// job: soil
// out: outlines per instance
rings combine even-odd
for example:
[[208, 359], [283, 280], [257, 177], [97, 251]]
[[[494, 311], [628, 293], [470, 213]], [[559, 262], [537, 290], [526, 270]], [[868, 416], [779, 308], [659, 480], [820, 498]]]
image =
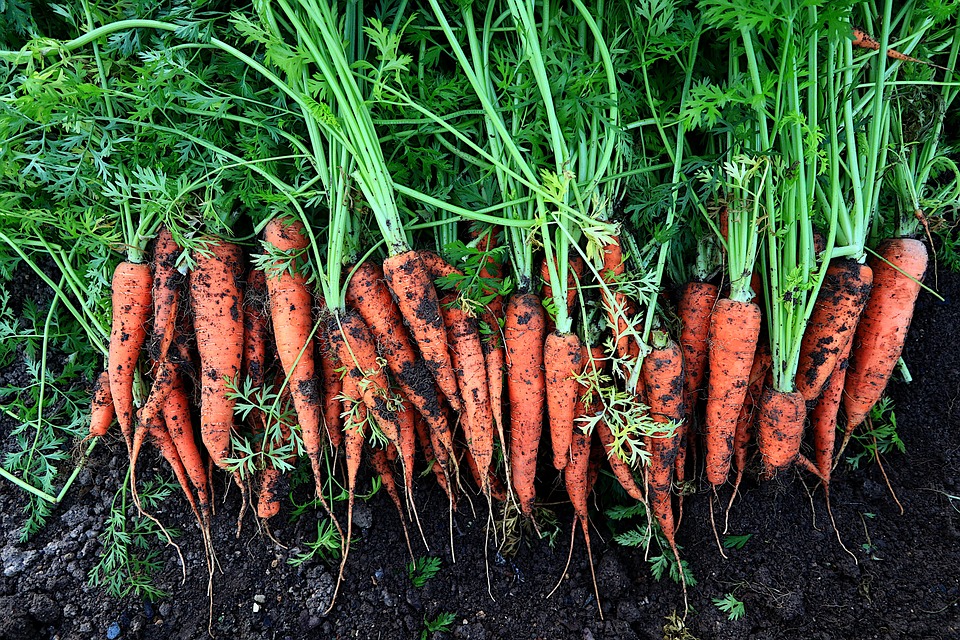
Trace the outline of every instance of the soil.
[[[938, 286], [945, 303], [922, 292], [904, 355], [915, 382], [891, 384], [898, 429], [907, 451], [883, 456], [883, 469], [904, 510], [902, 516], [879, 466], [871, 464], [856, 471], [839, 466], [832, 487], [833, 511], [840, 537], [853, 556], [841, 548], [826, 513], [822, 489], [796, 471], [764, 484], [749, 476], [730, 514], [730, 534], [752, 534], [742, 549], [728, 549], [721, 558], [710, 523], [711, 494], [701, 480], [699, 493], [688, 496], [677, 539], [698, 583], [689, 587], [688, 638], [732, 640], [742, 638], [960, 638], [960, 498], [960, 459], [960, 353], [954, 338], [960, 319], [960, 276], [941, 272]], [[286, 563], [316, 537], [315, 511], [291, 522], [289, 502], [271, 524], [278, 546], [248, 515], [239, 539], [234, 531], [241, 498], [221, 481], [213, 536], [220, 568], [214, 575], [213, 633], [220, 638], [420, 638], [425, 620], [447, 611], [456, 615], [451, 631], [426, 636], [475, 640], [499, 638], [663, 639], [667, 615], [684, 612], [681, 588], [667, 579], [656, 582], [642, 553], [613, 543], [610, 520], [593, 511], [594, 556], [604, 619], [598, 615], [581, 534], [577, 537], [572, 564], [557, 592], [547, 599], [566, 562], [572, 511], [556, 506], [560, 527], [554, 547], [527, 537], [509, 562], [485, 550], [486, 506], [474, 496], [475, 517], [466, 503], [453, 518], [454, 563], [450, 548], [446, 500], [431, 478], [418, 478], [417, 502], [432, 552], [426, 552], [411, 528], [416, 554], [441, 557], [441, 571], [421, 588], [413, 586], [405, 568], [409, 560], [395, 508], [383, 491], [356, 506], [353, 547], [336, 607], [325, 615], [337, 570], [315, 560], [296, 568]], [[163, 568], [155, 581], [169, 595], [151, 604], [131, 596], [117, 599], [86, 583], [102, 546], [98, 538], [126, 465], [124, 444], [114, 438], [97, 447], [75, 485], [42, 531], [24, 544], [18, 541], [26, 498], [13, 484], [0, 480], [0, 639], [53, 638], [155, 638], [198, 639], [207, 637], [207, 580], [200, 537], [183, 499], [173, 496], [155, 511], [160, 521], [183, 532], [178, 539], [188, 568], [184, 583], [177, 555], [170, 547], [160, 549]], [[730, 592], [744, 603], [745, 617], [733, 622], [712, 603]], [[153, 452], [142, 457], [141, 478], [166, 467]], [[0, 384], [13, 384], [19, 376], [17, 364], [0, 373]], [[540, 492], [550, 500], [551, 477], [544, 477]], [[5, 437], [11, 425], [0, 421], [0, 437]], [[719, 496], [724, 506], [729, 496], [729, 486]], [[722, 529], [722, 507], [713, 509]]]

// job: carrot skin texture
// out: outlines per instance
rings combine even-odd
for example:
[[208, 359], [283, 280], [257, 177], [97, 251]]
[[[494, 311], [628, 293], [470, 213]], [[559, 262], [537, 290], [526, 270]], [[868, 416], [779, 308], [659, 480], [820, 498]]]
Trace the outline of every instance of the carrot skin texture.
[[819, 396], [842, 352], [848, 349], [848, 344], [852, 340], [860, 317], [869, 297], [873, 281], [873, 271], [867, 264], [860, 264], [852, 260], [841, 259], [832, 261], [828, 268], [826, 276], [803, 337], [795, 383], [796, 388], [808, 403]]
[[601, 289], [601, 294], [612, 331], [618, 357], [622, 359], [629, 355], [628, 337], [626, 333], [628, 329], [628, 323], [626, 318], [628, 303], [626, 296], [619, 290], [618, 283], [619, 278], [625, 273], [625, 265], [619, 236], [615, 236], [610, 243], [603, 245], [603, 269], [600, 275], [602, 280], [611, 291]]
[[133, 381], [137, 362], [147, 336], [147, 325], [152, 313], [152, 275], [148, 265], [122, 262], [115, 269], [112, 280], [112, 296], [113, 314], [108, 357], [108, 367], [110, 382], [110, 390], [116, 410], [116, 415], [129, 450], [132, 446], [134, 413], [133, 404]]
[[760, 330], [761, 316], [759, 307], [754, 303], [733, 301], [727, 298], [718, 300], [711, 316], [709, 356], [710, 369], [709, 386], [706, 416], [706, 478], [714, 486], [718, 486], [726, 480], [730, 467], [737, 421], [746, 395], [748, 379]]
[[175, 242], [169, 229], [162, 227], [155, 240], [154, 249], [152, 295], [154, 307], [154, 318], [151, 344], [158, 349], [152, 356], [155, 362], [162, 361], [170, 344], [163, 344], [169, 341], [168, 325], [176, 320], [175, 316], [179, 298], [180, 286], [185, 277], [176, 269], [176, 261], [183, 250]]
[[98, 377], [92, 390], [91, 413], [91, 421], [88, 438], [106, 435], [115, 416], [115, 407], [110, 391], [109, 371], [105, 369]]
[[570, 443], [573, 435], [576, 406], [574, 398], [579, 387], [576, 377], [582, 372], [583, 366], [580, 339], [574, 334], [561, 334], [555, 331], [547, 335], [543, 349], [543, 358], [545, 369], [546, 397], [548, 418], [552, 445], [554, 467], [559, 471], [565, 467], [569, 458]]
[[464, 309], [450, 306], [455, 300], [455, 294], [442, 298], [441, 309], [451, 347], [452, 361], [464, 408], [461, 419], [465, 434], [468, 448], [478, 468], [479, 478], [485, 482], [482, 486], [485, 493], [489, 490], [486, 481], [492, 462], [494, 445], [493, 422], [486, 371], [481, 342], [476, 320], [468, 316]]
[[265, 312], [267, 293], [266, 277], [263, 271], [259, 269], [251, 269], [248, 273], [244, 301], [244, 355], [242, 369], [254, 387], [261, 387], [265, 384], [268, 361], [267, 348], [270, 341], [270, 322]]
[[192, 485], [197, 491], [202, 516], [208, 521], [210, 516], [209, 482], [204, 461], [196, 443], [189, 402], [181, 371], [178, 366], [173, 373], [174, 379], [163, 405], [163, 414], [166, 427]]
[[397, 299], [398, 306], [411, 331], [423, 357], [442, 392], [456, 412], [462, 410], [450, 355], [447, 349], [445, 333], [440, 313], [438, 296], [427, 269], [418, 253], [413, 250], [386, 258], [383, 263], [383, 269], [387, 284]]
[[885, 261], [876, 258], [869, 260], [874, 273], [873, 290], [865, 308], [853, 340], [852, 353], [844, 387], [844, 408], [850, 430], [861, 424], [883, 393], [903, 348], [920, 288], [918, 282], [926, 271], [928, 259], [926, 246], [916, 239], [893, 239], [881, 244], [876, 253], [914, 278], [902, 274]]
[[[267, 272], [266, 282], [270, 303], [270, 310], [277, 353], [288, 381], [289, 388], [303, 436], [304, 446], [310, 459], [319, 458], [322, 445], [320, 426], [320, 401], [315, 372], [312, 307], [313, 299], [305, 277], [299, 270], [284, 269], [281, 273]], [[302, 251], [308, 247], [308, 241], [301, 222], [292, 218], [276, 217], [269, 221], [264, 229], [264, 243], [284, 252]]]
[[543, 368], [543, 348], [545, 328], [545, 313], [538, 297], [530, 292], [512, 295], [506, 308], [505, 327], [505, 342], [508, 377], [507, 381], [508, 395], [511, 406], [511, 432], [510, 454], [513, 485], [518, 495], [522, 512], [526, 515], [531, 515], [535, 496], [536, 457], [542, 428], [545, 393], [545, 378]]
[[788, 393], [775, 390], [771, 387], [765, 387], [760, 400], [757, 433], [758, 446], [763, 460], [764, 476], [768, 478], [773, 477], [777, 472], [787, 469], [796, 459], [799, 453], [806, 414], [806, 408], [802, 395], [797, 392]]
[[235, 380], [242, 364], [243, 346], [243, 315], [240, 288], [237, 282], [241, 252], [239, 246], [223, 241], [213, 241], [204, 251], [195, 254], [196, 266], [190, 275], [190, 289], [198, 351], [201, 363], [201, 437], [215, 465], [223, 469], [230, 449], [230, 433], [233, 426], [235, 401], [227, 398], [227, 387], [223, 378]]
[[735, 487], [739, 486], [746, 467], [747, 457], [747, 449], [753, 430], [756, 408], [760, 400], [767, 375], [772, 365], [772, 358], [769, 348], [765, 343], [761, 343], [758, 347], [750, 373], [747, 394], [738, 420], [734, 446], [733, 466], [737, 474], [735, 483]]

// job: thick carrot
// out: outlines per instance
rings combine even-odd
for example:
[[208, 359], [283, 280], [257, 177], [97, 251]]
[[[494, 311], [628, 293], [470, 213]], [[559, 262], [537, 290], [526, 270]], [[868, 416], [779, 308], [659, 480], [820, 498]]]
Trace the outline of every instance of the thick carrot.
[[581, 342], [575, 334], [564, 334], [554, 331], [547, 336], [543, 348], [543, 360], [545, 368], [545, 386], [548, 418], [552, 445], [554, 467], [559, 471], [565, 467], [569, 458], [570, 441], [573, 436], [576, 405], [574, 397], [577, 392], [578, 384], [576, 377], [582, 373], [584, 361], [581, 351]]
[[755, 303], [734, 301], [723, 297], [716, 304], [711, 317], [709, 336], [709, 386], [706, 417], [706, 477], [713, 486], [718, 486], [726, 481], [732, 455], [737, 420], [744, 402], [750, 370], [755, 352], [760, 329], [761, 316], [759, 307]]
[[196, 443], [190, 409], [190, 403], [179, 367], [175, 367], [173, 371], [174, 379], [164, 401], [163, 412], [166, 429], [170, 436], [192, 485], [196, 490], [199, 498], [200, 510], [205, 522], [209, 522], [210, 514], [209, 482], [204, 461]]
[[148, 265], [121, 261], [114, 271], [112, 282], [112, 323], [107, 368], [109, 372], [111, 395], [113, 399], [117, 418], [128, 447], [128, 453], [132, 453], [132, 444], [134, 423], [133, 392], [134, 375], [139, 356], [147, 336], [147, 327], [152, 311], [152, 301], [151, 296], [152, 276]]
[[219, 240], [212, 240], [205, 249], [194, 254], [196, 265], [190, 276], [190, 292], [198, 350], [201, 363], [201, 436], [213, 462], [220, 468], [225, 468], [230, 448], [230, 435], [234, 422], [235, 401], [228, 398], [226, 380], [236, 380], [240, 369], [243, 352], [243, 316], [241, 295], [237, 275], [242, 252], [237, 245]]
[[708, 342], [711, 315], [719, 294], [719, 288], [711, 283], [691, 281], [685, 286], [677, 307], [677, 314], [681, 323], [679, 342], [683, 351], [685, 376], [684, 387], [685, 401], [687, 414], [686, 419], [679, 428], [680, 441], [675, 467], [678, 483], [684, 482], [688, 444], [691, 438], [692, 422], [707, 369], [709, 346]]
[[342, 380], [338, 372], [341, 365], [336, 354], [332, 349], [330, 343], [327, 322], [322, 322], [318, 332], [318, 355], [321, 366], [321, 371], [324, 401], [323, 408], [323, 416], [328, 436], [334, 449], [339, 449], [343, 439], [342, 427], [341, 404], [338, 398], [342, 390]]
[[844, 407], [849, 429], [854, 429], [864, 420], [875, 403], [880, 399], [903, 348], [920, 288], [919, 282], [926, 270], [928, 258], [926, 246], [916, 239], [892, 239], [881, 244], [877, 252], [880, 257], [870, 261], [874, 276], [873, 290], [862, 315], [854, 338], [851, 357], [844, 388]]
[[763, 476], [769, 478], [786, 469], [795, 461], [799, 453], [806, 414], [806, 405], [800, 392], [783, 392], [767, 386], [761, 395], [757, 431], [758, 445], [763, 462]]
[[[441, 299], [441, 309], [450, 345], [453, 365], [463, 404], [461, 419], [465, 434], [467, 445], [478, 468], [480, 479], [486, 480], [492, 463], [494, 446], [493, 419], [490, 405], [489, 390], [480, 337], [475, 318], [470, 317], [464, 309], [456, 306], [456, 294], [449, 294]], [[482, 488], [486, 495], [490, 491], [485, 482]]]
[[178, 305], [181, 284], [185, 278], [176, 267], [176, 262], [182, 251], [167, 228], [163, 227], [158, 234], [154, 246], [154, 266], [152, 292], [154, 311], [151, 346], [151, 356], [156, 364], [160, 363], [165, 357], [172, 340]]
[[382, 265], [387, 284], [396, 297], [399, 308], [410, 329], [430, 372], [455, 411], [461, 411], [461, 402], [457, 391], [456, 380], [446, 342], [445, 332], [440, 313], [438, 297], [430, 276], [419, 254], [412, 250], [387, 258]]
[[346, 369], [346, 375], [343, 383], [344, 395], [348, 389], [346, 378], [352, 378], [352, 384], [349, 388], [355, 388], [359, 391], [357, 397], [362, 400], [389, 441], [398, 447], [400, 430], [397, 414], [397, 403], [391, 391], [387, 375], [381, 360], [376, 353], [376, 343], [365, 323], [355, 311], [350, 311], [342, 315], [331, 318], [328, 324], [328, 334], [332, 346], [342, 364]]
[[536, 460], [542, 426], [545, 391], [545, 381], [543, 369], [543, 352], [545, 321], [545, 313], [538, 297], [532, 293], [517, 293], [511, 296], [506, 309], [505, 326], [505, 337], [508, 397], [511, 405], [511, 434], [510, 455], [513, 486], [518, 495], [522, 512], [531, 517], [535, 493]]
[[831, 262], [803, 337], [795, 383], [796, 388], [808, 403], [817, 398], [835, 367], [840, 354], [846, 350], [855, 333], [858, 321], [872, 289], [873, 271], [868, 265], [844, 258]]
[[[265, 270], [276, 349], [286, 377], [300, 426], [305, 450], [314, 466], [315, 476], [319, 470], [319, 463], [323, 442], [321, 435], [320, 399], [315, 373], [312, 306], [313, 300], [306, 278], [296, 266], [296, 260], [292, 259], [288, 265], [279, 260]], [[276, 217], [269, 221], [264, 229], [264, 244], [290, 256], [307, 248], [308, 242], [302, 223], [292, 218]], [[321, 494], [321, 479], [316, 477], [317, 490]]]
[[347, 289], [346, 300], [361, 316], [378, 343], [379, 350], [405, 396], [427, 420], [432, 431], [436, 432], [437, 438], [450, 453], [453, 446], [451, 429], [441, 408], [437, 389], [424, 359], [417, 356], [403, 322], [403, 318], [387, 287], [380, 267], [371, 262], [365, 262], [357, 267]]
[[110, 392], [109, 373], [106, 369], [98, 377], [92, 390], [91, 413], [91, 421], [89, 433], [84, 440], [94, 437], [98, 437], [106, 435], [115, 416], [115, 406]]

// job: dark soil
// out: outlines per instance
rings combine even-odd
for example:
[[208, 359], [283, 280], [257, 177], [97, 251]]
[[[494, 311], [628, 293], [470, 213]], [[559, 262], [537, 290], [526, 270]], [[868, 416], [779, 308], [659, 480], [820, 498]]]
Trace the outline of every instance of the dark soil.
[[[883, 466], [905, 512], [902, 516], [877, 464], [855, 471], [839, 466], [831, 491], [839, 534], [858, 562], [842, 549], [826, 515], [822, 490], [795, 471], [763, 485], [748, 477], [730, 515], [730, 533], [753, 535], [743, 548], [720, 556], [709, 521], [711, 494], [705, 489], [687, 498], [678, 540], [699, 584], [691, 587], [687, 631], [697, 638], [960, 638], [960, 498], [960, 471], [960, 353], [954, 335], [960, 320], [960, 276], [941, 272], [940, 288], [945, 304], [922, 292], [905, 354], [915, 383], [894, 383], [890, 390], [906, 452], [884, 456]], [[315, 561], [297, 568], [286, 563], [316, 537], [315, 513], [288, 523], [289, 503], [273, 524], [275, 537], [290, 549], [279, 548], [248, 515], [240, 538], [234, 536], [239, 493], [220, 482], [214, 540], [221, 570], [214, 575], [214, 634], [221, 638], [419, 638], [426, 619], [444, 612], [457, 613], [452, 632], [434, 637], [467, 639], [502, 638], [663, 638], [666, 616], [684, 609], [679, 585], [655, 581], [641, 552], [613, 545], [607, 520], [594, 512], [594, 551], [604, 619], [599, 619], [581, 535], [577, 538], [573, 563], [557, 593], [546, 599], [565, 563], [572, 514], [568, 507], [558, 507], [561, 529], [553, 549], [541, 542], [523, 543], [511, 562], [484, 555], [485, 516], [473, 517], [466, 503], [454, 518], [455, 564], [450, 554], [445, 499], [431, 478], [419, 479], [418, 504], [427, 538], [442, 561], [441, 572], [419, 589], [412, 585], [405, 566], [409, 560], [395, 509], [383, 491], [356, 508], [354, 544], [336, 608], [324, 616], [337, 571]], [[188, 567], [185, 584], [173, 549], [163, 549], [164, 568], [156, 583], [171, 595], [155, 603], [109, 597], [86, 583], [101, 546], [98, 539], [125, 466], [125, 447], [116, 439], [97, 448], [78, 481], [43, 531], [25, 544], [18, 541], [25, 498], [13, 485], [0, 479], [0, 638], [207, 638], [207, 581], [200, 538], [182, 498], [171, 498], [155, 513], [161, 521], [184, 532], [179, 540]], [[733, 592], [745, 605], [745, 618], [733, 623], [711, 600]], [[141, 462], [141, 477], [164, 467], [152, 451]], [[17, 378], [16, 365], [0, 373], [8, 384]], [[479, 498], [472, 499], [479, 514], [487, 513]], [[730, 493], [726, 487], [719, 498], [724, 505]], [[490, 597], [484, 559], [489, 561]], [[722, 528], [722, 507], [714, 508]], [[10, 428], [0, 421], [0, 437]]]

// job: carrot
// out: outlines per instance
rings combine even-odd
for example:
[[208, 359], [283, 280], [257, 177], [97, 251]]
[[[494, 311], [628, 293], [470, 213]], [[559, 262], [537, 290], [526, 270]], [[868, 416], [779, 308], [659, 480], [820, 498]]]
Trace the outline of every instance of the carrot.
[[359, 313], [375, 338], [381, 353], [404, 395], [425, 418], [439, 441], [451, 453], [453, 446], [451, 429], [441, 408], [437, 389], [424, 359], [417, 356], [403, 322], [402, 316], [385, 283], [383, 271], [375, 263], [365, 262], [357, 267], [347, 289], [346, 299]]
[[162, 227], [155, 241], [154, 250], [152, 294], [154, 309], [154, 318], [151, 343], [153, 360], [157, 365], [164, 359], [172, 340], [172, 331], [176, 318], [180, 288], [184, 277], [176, 267], [176, 263], [182, 251], [175, 241], [169, 229]]
[[[260, 488], [257, 505], [257, 516], [264, 520], [270, 519], [279, 513], [281, 506], [281, 496], [279, 490], [283, 474], [281, 468], [276, 465], [273, 460], [268, 459], [266, 465], [260, 472]], [[290, 441], [293, 425], [284, 419], [279, 422], [279, 441], [275, 441], [275, 445], [281, 447], [287, 445]], [[297, 455], [294, 453], [287, 458], [286, 462], [292, 466], [296, 464]], [[288, 389], [284, 389], [282, 401], [289, 402], [291, 397]], [[282, 385], [283, 379], [278, 376], [277, 387]]]
[[433, 471], [438, 483], [451, 500], [451, 509], [456, 510], [456, 506], [455, 493], [450, 490], [450, 486], [447, 482], [447, 476], [444, 471], [445, 463], [438, 460], [431, 442], [430, 436], [427, 424], [420, 414], [416, 414], [414, 423], [416, 430], [418, 439], [428, 465]]
[[481, 491], [488, 492], [492, 499], [501, 502], [506, 501], [506, 490], [503, 484], [494, 472], [493, 467], [489, 468], [485, 479], [481, 477], [481, 473], [476, 461], [468, 448], [464, 448], [463, 454], [470, 472], [476, 484]]
[[482, 488], [485, 494], [489, 494], [489, 488], [486, 482], [492, 462], [494, 445], [493, 423], [485, 365], [480, 338], [475, 318], [470, 317], [464, 309], [456, 306], [456, 294], [448, 294], [441, 299], [441, 310], [446, 328], [452, 356], [452, 361], [463, 404], [461, 420], [465, 432], [467, 445], [478, 468], [479, 476], [484, 482]]
[[679, 447], [675, 468], [678, 484], [685, 481], [686, 458], [691, 429], [691, 425], [707, 368], [709, 345], [708, 341], [711, 315], [719, 294], [719, 288], [711, 283], [691, 281], [685, 286], [677, 307], [677, 314], [681, 323], [679, 342], [683, 351], [685, 376], [684, 389], [686, 411], [686, 419], [679, 428]]
[[547, 410], [553, 453], [553, 464], [558, 471], [562, 470], [567, 464], [574, 427], [576, 404], [574, 399], [578, 386], [576, 378], [582, 371], [584, 361], [581, 354], [581, 342], [575, 334], [564, 334], [554, 331], [547, 336], [543, 348], [543, 360], [545, 368], [545, 379]]
[[482, 321], [487, 325], [489, 332], [481, 336], [481, 345], [485, 363], [489, 397], [493, 420], [502, 449], [507, 452], [507, 444], [505, 434], [503, 418], [503, 396], [505, 353], [499, 321], [503, 313], [502, 301], [500, 301], [499, 310], [495, 311], [490, 304], [481, 316]]
[[[375, 341], [366, 325], [356, 311], [350, 311], [342, 315], [331, 318], [328, 327], [328, 335], [338, 358], [347, 371], [343, 384], [345, 396], [349, 388], [358, 390], [357, 398], [361, 399], [375, 419], [388, 440], [396, 446], [399, 442], [400, 426], [398, 421], [396, 400], [391, 391], [385, 370], [376, 352]], [[347, 383], [348, 378], [352, 381], [349, 387]]]
[[851, 357], [844, 388], [844, 407], [847, 418], [847, 428], [852, 430], [862, 422], [876, 402], [880, 399], [903, 348], [920, 288], [919, 282], [926, 270], [928, 257], [925, 245], [916, 239], [894, 239], [883, 242], [876, 252], [881, 257], [869, 260], [874, 275], [872, 292], [855, 333]]
[[430, 372], [455, 411], [461, 411], [461, 402], [457, 392], [456, 379], [446, 343], [444, 327], [440, 314], [438, 297], [430, 276], [419, 254], [413, 250], [386, 258], [382, 265], [387, 284], [396, 297], [399, 308], [410, 329]]
[[736, 472], [733, 490], [727, 509], [727, 515], [739, 490], [746, 467], [749, 442], [751, 438], [755, 419], [756, 407], [759, 402], [768, 373], [772, 365], [772, 356], [766, 342], [759, 342], [749, 376], [746, 397], [737, 421], [734, 443], [733, 466]]
[[622, 359], [626, 358], [629, 352], [627, 332], [629, 328], [627, 317], [628, 301], [625, 295], [619, 290], [618, 281], [625, 272], [625, 265], [619, 236], [613, 236], [610, 243], [603, 245], [603, 269], [600, 274], [603, 282], [607, 285], [607, 289], [601, 289], [605, 309], [611, 326], [618, 356]]
[[508, 396], [511, 407], [511, 432], [510, 455], [513, 486], [519, 497], [521, 512], [531, 517], [535, 491], [536, 460], [542, 426], [545, 385], [543, 366], [543, 352], [545, 321], [545, 313], [538, 297], [532, 293], [514, 293], [508, 302], [505, 317], [505, 338]]
[[206, 471], [206, 467], [195, 440], [189, 400], [179, 366], [173, 369], [173, 381], [163, 404], [163, 413], [166, 429], [169, 434], [192, 485], [196, 490], [199, 498], [200, 510], [205, 522], [209, 522], [210, 514], [209, 481]]
[[813, 433], [815, 468], [827, 491], [832, 473], [838, 414], [849, 364], [849, 359], [853, 341], [851, 340], [840, 355], [816, 405], [810, 413], [810, 420]]
[[[642, 372], [647, 394], [647, 401], [653, 421], [663, 425], [678, 424], [687, 416], [684, 404], [684, 386], [685, 380], [683, 354], [681, 347], [664, 334], [658, 336], [656, 331], [653, 337], [654, 349], [643, 359]], [[679, 444], [679, 436], [674, 429], [672, 435], [667, 428], [650, 438], [651, 452], [648, 474], [652, 510], [673, 553], [682, 579], [683, 573], [675, 538], [675, 523], [671, 495], [672, 482], [671, 477]], [[686, 599], [686, 583], [682, 580], [685, 601]]]
[[795, 385], [807, 403], [817, 398], [835, 367], [840, 354], [848, 349], [848, 343], [852, 340], [860, 316], [869, 297], [873, 281], [873, 273], [870, 267], [852, 260], [833, 260], [829, 266], [816, 303], [802, 339]]
[[318, 333], [317, 343], [319, 360], [321, 364], [321, 371], [324, 401], [323, 408], [323, 416], [327, 434], [334, 449], [339, 449], [343, 440], [341, 409], [341, 405], [338, 397], [342, 390], [342, 380], [337, 370], [341, 366], [336, 354], [331, 347], [326, 323], [321, 323]]
[[195, 255], [196, 266], [190, 275], [190, 292], [198, 350], [201, 363], [201, 436], [214, 464], [225, 469], [230, 447], [230, 434], [233, 426], [235, 401], [228, 398], [226, 380], [236, 380], [242, 363], [243, 345], [242, 303], [237, 274], [241, 257], [239, 246], [220, 240], [213, 240]]
[[83, 440], [85, 441], [93, 437], [100, 437], [106, 435], [115, 416], [115, 406], [110, 392], [109, 371], [105, 369], [98, 377], [94, 384], [92, 392], [91, 413], [91, 421], [89, 433]]
[[798, 392], [785, 392], [766, 386], [760, 398], [757, 431], [757, 440], [764, 467], [763, 476], [770, 479], [777, 473], [789, 467], [796, 459], [799, 453], [801, 443], [806, 410], [802, 395]]
[[[567, 275], [567, 285], [566, 302], [568, 313], [572, 311], [577, 295], [577, 282], [583, 279], [585, 271], [585, 264], [582, 258], [579, 254], [573, 253], [570, 256], [570, 263]], [[541, 291], [541, 300], [546, 301], [552, 300], [553, 296], [553, 292], [549, 277], [549, 267], [545, 257], [541, 264], [541, 278], [543, 283]], [[547, 317], [547, 334], [552, 333], [555, 328], [552, 318]]]
[[623, 489], [634, 499], [643, 502], [643, 494], [634, 477], [632, 469], [628, 463], [621, 458], [615, 447], [615, 439], [607, 423], [601, 420], [596, 426], [599, 437], [606, 453], [606, 457], [615, 476]]
[[149, 321], [152, 309], [151, 289], [152, 276], [148, 265], [121, 261], [115, 269], [112, 280], [112, 323], [107, 366], [110, 382], [110, 392], [113, 399], [117, 418], [128, 447], [128, 453], [132, 454], [133, 426], [134, 415], [133, 402], [133, 384], [137, 361], [147, 336], [146, 326]]
[[737, 420], [745, 398], [749, 374], [759, 334], [761, 317], [759, 306], [750, 302], [741, 302], [723, 298], [716, 303], [711, 319], [709, 335], [709, 363], [710, 369], [706, 418], [706, 475], [709, 482], [715, 487], [725, 482], [730, 467]]
[[266, 381], [266, 370], [268, 366], [268, 346], [270, 342], [270, 322], [266, 313], [267, 299], [266, 276], [261, 269], [252, 268], [248, 272], [243, 304], [244, 310], [244, 354], [241, 368], [253, 387], [262, 387]]
[[[853, 39], [853, 46], [876, 51], [880, 51], [881, 45], [877, 40], [860, 29], [855, 27], [852, 29]], [[890, 47], [887, 51], [887, 56], [892, 59], [908, 62], [924, 64], [930, 65], [930, 63], [908, 56]]]
[[320, 425], [320, 399], [315, 377], [312, 306], [313, 299], [302, 271], [296, 267], [296, 253], [307, 249], [308, 243], [301, 221], [285, 217], [276, 217], [269, 221], [264, 229], [264, 244], [286, 254], [291, 260], [289, 266], [279, 261], [266, 268], [266, 280], [277, 355], [285, 373], [300, 426], [305, 450], [313, 466], [318, 495], [322, 495], [322, 485], [319, 462], [322, 448]]

